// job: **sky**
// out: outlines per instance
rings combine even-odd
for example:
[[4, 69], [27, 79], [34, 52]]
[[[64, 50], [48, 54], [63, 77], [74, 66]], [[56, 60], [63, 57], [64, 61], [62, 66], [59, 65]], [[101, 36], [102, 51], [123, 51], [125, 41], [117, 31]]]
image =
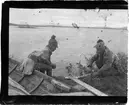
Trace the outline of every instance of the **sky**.
[[93, 27], [95, 26], [100, 27], [104, 27], [105, 25], [104, 17], [105, 18], [107, 16], [106, 26], [111, 27], [116, 27], [114, 28], [121, 27], [127, 27], [128, 17], [127, 10], [100, 10], [99, 13], [97, 9], [89, 10], [86, 11], [82, 9], [17, 9], [11, 8], [9, 14], [10, 12], [10, 23], [24, 24], [25, 23], [32, 25], [44, 25], [53, 24], [57, 24], [59, 23], [60, 25], [71, 26], [73, 22], [74, 24], [75, 22], [78, 26], [87, 27]]

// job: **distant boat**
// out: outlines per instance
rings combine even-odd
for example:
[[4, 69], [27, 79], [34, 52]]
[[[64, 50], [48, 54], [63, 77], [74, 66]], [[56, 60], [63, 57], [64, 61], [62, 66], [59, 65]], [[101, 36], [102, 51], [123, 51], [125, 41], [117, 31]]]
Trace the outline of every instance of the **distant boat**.
[[76, 23], [72, 23], [72, 26], [75, 28], [79, 29], [79, 27]]

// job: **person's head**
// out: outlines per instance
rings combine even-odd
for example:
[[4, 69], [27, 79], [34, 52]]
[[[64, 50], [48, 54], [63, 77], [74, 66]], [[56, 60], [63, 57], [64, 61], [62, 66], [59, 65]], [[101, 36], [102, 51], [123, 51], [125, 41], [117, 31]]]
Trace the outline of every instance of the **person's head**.
[[53, 35], [52, 34], [51, 39], [55, 39], [56, 37], [57, 36]]
[[58, 49], [58, 43], [55, 38], [57, 36], [53, 35], [52, 34], [51, 38], [48, 43], [48, 46], [52, 52], [56, 50], [57, 47]]
[[99, 39], [97, 42], [98, 43], [94, 46], [96, 49], [98, 54], [99, 53], [100, 53], [104, 51], [105, 49], [105, 45], [103, 40]]

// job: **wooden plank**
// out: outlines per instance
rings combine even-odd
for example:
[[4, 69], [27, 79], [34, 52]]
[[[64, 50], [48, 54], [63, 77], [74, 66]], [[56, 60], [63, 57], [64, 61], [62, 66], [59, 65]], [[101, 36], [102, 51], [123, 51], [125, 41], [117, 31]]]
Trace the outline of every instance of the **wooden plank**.
[[40, 87], [42, 91], [48, 94], [52, 94], [50, 92]]
[[9, 77], [9, 83], [10, 85], [19, 89], [23, 91], [25, 94], [30, 95], [25, 89], [24, 87], [23, 87], [19, 84]]
[[19, 79], [18, 83], [19, 83], [24, 79], [24, 75], [21, 75], [23, 76]]
[[93, 93], [98, 96], [108, 96], [108, 95], [100, 91], [89, 85], [76, 78], [70, 77], [69, 78], [79, 84], [87, 89]]
[[15, 70], [16, 74], [21, 76], [21, 78], [16, 81], [19, 83], [24, 79], [25, 75], [21, 72], [17, 70], [16, 71]]
[[38, 85], [34, 87], [31, 91], [29, 91], [30, 94], [34, 91], [40, 86], [44, 79], [42, 77], [42, 79]]
[[68, 86], [60, 82], [55, 80], [56, 79], [52, 79], [51, 83], [56, 87], [67, 92], [69, 92], [71, 88]]
[[[54, 96], [93, 96], [95, 95], [90, 92], [73, 92], [71, 93], [63, 93], [53, 94], [49, 94], [47, 95]], [[46, 95], [48, 94], [43, 94]]]
[[18, 82], [19, 80], [22, 76], [23, 75], [18, 74], [16, 70], [12, 72], [9, 76], [11, 78], [15, 81]]
[[9, 88], [8, 92], [9, 96], [13, 96], [14, 94], [14, 96], [19, 95], [27, 95], [17, 89], [16, 88], [12, 89]]
[[30, 94], [34, 95], [38, 95], [38, 96], [46, 94], [49, 95], [47, 94], [52, 94], [43, 88], [42, 87], [38, 87], [38, 88]]
[[65, 84], [56, 80], [49, 76], [40, 72], [36, 70], [34, 71], [37, 75], [38, 74], [42, 75], [44, 79], [53, 84], [53, 86], [55, 86], [57, 88], [61, 89], [65, 91], [69, 91], [71, 88]]
[[10, 74], [15, 70], [18, 65], [16, 64], [10, 71], [9, 69], [9, 74]]
[[40, 84], [40, 80], [41, 81], [43, 77], [41, 78], [40, 78], [36, 75], [28, 75], [30, 76], [26, 75], [22, 81], [20, 83], [24, 88], [25, 86], [26, 91], [30, 92], [36, 87], [37, 87], [38, 84]]
[[53, 85], [49, 82], [45, 80], [44, 81], [41, 85], [40, 87], [50, 92], [51, 93], [60, 93], [60, 89], [59, 89]]
[[19, 83], [19, 79], [20, 81], [22, 77], [23, 79], [24, 74], [23, 73], [18, 71], [19, 70], [16, 70], [12, 72], [9, 76], [15, 81]]
[[37, 70], [34, 70], [34, 72], [36, 75], [40, 75], [41, 76], [46, 80], [49, 82], [51, 82], [51, 81], [53, 78]]

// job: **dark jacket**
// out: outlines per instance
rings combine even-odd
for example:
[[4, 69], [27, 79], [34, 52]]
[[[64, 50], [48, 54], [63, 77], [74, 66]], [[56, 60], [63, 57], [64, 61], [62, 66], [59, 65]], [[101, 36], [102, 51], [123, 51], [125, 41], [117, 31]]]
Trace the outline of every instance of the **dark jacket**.
[[113, 66], [111, 65], [116, 65], [117, 63], [117, 59], [116, 55], [114, 55], [112, 51], [110, 51], [105, 45], [105, 50], [103, 54], [99, 54], [97, 53], [92, 57], [90, 61], [90, 65], [94, 64], [92, 63], [95, 62], [98, 68], [102, 70], [107, 70]]

